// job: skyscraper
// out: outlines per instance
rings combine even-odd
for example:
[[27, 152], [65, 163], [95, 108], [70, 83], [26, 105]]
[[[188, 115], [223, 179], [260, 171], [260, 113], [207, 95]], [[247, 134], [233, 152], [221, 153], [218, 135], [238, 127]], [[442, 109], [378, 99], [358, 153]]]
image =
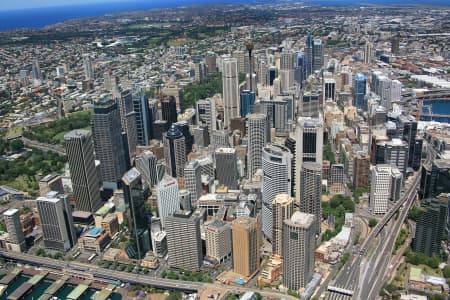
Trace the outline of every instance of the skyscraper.
[[353, 186], [356, 188], [365, 188], [369, 187], [369, 179], [370, 161], [370, 156], [364, 153], [359, 153], [355, 156], [354, 161], [353, 182]]
[[185, 138], [182, 133], [176, 125], [172, 125], [168, 132], [164, 133], [163, 137], [164, 149], [164, 156], [166, 164], [166, 170], [167, 174], [173, 177], [181, 178], [184, 177], [184, 168], [186, 161], [186, 151]]
[[6, 229], [8, 233], [8, 237], [7, 241], [12, 244], [10, 249], [17, 252], [21, 252], [25, 250], [25, 239], [24, 235], [20, 221], [19, 214], [19, 209], [9, 209], [3, 213], [3, 220], [6, 226]]
[[260, 226], [257, 219], [246, 216], [243, 216], [236, 219], [232, 222], [233, 257], [233, 271], [238, 274], [249, 277], [259, 269], [260, 261]]
[[238, 85], [239, 83], [237, 64], [237, 60], [234, 58], [227, 58], [223, 60], [222, 72], [223, 90], [224, 116], [224, 128], [228, 128], [232, 119], [240, 116], [239, 89]]
[[136, 168], [132, 168], [124, 174], [122, 178], [123, 184], [123, 190], [125, 202], [129, 208], [130, 212], [130, 218], [128, 222], [131, 230], [131, 236], [137, 251], [137, 258], [141, 259], [144, 257], [146, 252], [150, 250], [151, 244], [149, 225], [145, 207], [146, 195], [142, 183], [142, 176]]
[[148, 150], [141, 153], [136, 157], [135, 162], [136, 168], [141, 175], [144, 185], [151, 189], [158, 182], [157, 173], [157, 159], [151, 151]]
[[321, 202], [322, 180], [322, 168], [321, 164], [312, 162], [305, 162], [302, 166], [302, 170], [300, 176], [300, 189], [299, 193], [300, 203], [300, 211], [308, 214], [312, 214], [315, 216], [314, 225], [315, 234], [319, 235], [321, 231], [321, 222], [322, 218], [321, 211]]
[[324, 61], [324, 51], [323, 44], [321, 39], [314, 39], [313, 42], [313, 62], [312, 67], [313, 71], [319, 71], [322, 69]]
[[291, 171], [292, 155], [288, 149], [281, 145], [277, 144], [269, 144], [263, 148], [262, 155], [262, 167], [264, 175], [263, 177], [262, 198], [262, 229], [265, 236], [270, 240], [272, 240], [272, 203], [276, 196], [280, 194], [288, 194], [290, 197], [291, 189], [291, 182], [292, 176]]
[[220, 263], [230, 256], [232, 251], [231, 225], [229, 222], [225, 222], [222, 220], [216, 219], [207, 225], [205, 232], [206, 250], [206, 256], [214, 259]]
[[378, 165], [371, 167], [371, 183], [369, 204], [370, 208], [374, 214], [383, 214], [387, 212], [388, 206], [388, 199], [390, 198], [391, 178], [391, 166], [387, 165], [378, 164]]
[[45, 197], [39, 197], [36, 199], [36, 203], [42, 229], [44, 245], [47, 248], [64, 251], [70, 250], [76, 243], [76, 232], [73, 223], [71, 206], [70, 205], [68, 196], [59, 194], [52, 192]]
[[207, 125], [208, 127], [209, 134], [211, 135], [213, 131], [217, 130], [216, 109], [216, 104], [214, 100], [209, 98], [205, 99], [201, 99], [197, 101], [196, 106], [196, 111], [197, 123], [199, 124], [203, 123]]
[[356, 108], [365, 111], [368, 109], [366, 95], [366, 77], [362, 74], [354, 74], [353, 77], [353, 103]]
[[231, 189], [235, 190], [238, 187], [237, 182], [238, 178], [237, 159], [236, 148], [218, 148], [215, 152], [216, 174], [216, 178], [219, 182], [219, 183], [224, 185]]
[[192, 160], [187, 162], [184, 169], [185, 187], [190, 193], [191, 199], [191, 203], [196, 203], [198, 199], [201, 195], [202, 191], [201, 174], [200, 165], [197, 160]]
[[282, 231], [284, 222], [286, 219], [290, 219], [294, 212], [294, 199], [287, 194], [278, 194], [272, 202], [272, 227], [273, 225], [272, 234], [272, 255], [282, 255], [283, 238]]
[[140, 145], [148, 145], [153, 135], [153, 127], [152, 129], [153, 121], [153, 117], [149, 108], [149, 103], [144, 91], [141, 87], [134, 87], [132, 98], [136, 121], [137, 143]]
[[442, 194], [436, 198], [430, 198], [422, 200], [421, 204], [422, 210], [419, 215], [416, 226], [415, 236], [412, 243], [412, 247], [415, 252], [423, 253], [428, 256], [436, 255], [436, 256], [440, 255], [441, 249], [441, 241], [447, 237], [445, 233], [448, 207], [448, 197], [446, 194]]
[[324, 89], [323, 93], [324, 97], [324, 100], [331, 100], [335, 101], [335, 91], [336, 83], [334, 79], [332, 78], [326, 78], [322, 81], [324, 81], [323, 85]]
[[94, 213], [96, 211], [102, 206], [100, 195], [100, 180], [99, 180], [95, 164], [93, 144], [90, 131], [85, 130], [75, 130], [68, 133], [64, 136], [66, 152], [69, 166], [73, 192], [75, 198], [76, 208], [78, 210]]
[[430, 166], [423, 164], [422, 169], [420, 188], [419, 194], [423, 198], [428, 198], [435, 197], [442, 193], [450, 193], [450, 160], [444, 159], [435, 159]]
[[91, 58], [89, 54], [83, 54], [83, 62], [84, 74], [86, 78], [86, 79], [91, 80], [95, 79], [94, 76], [94, 69], [93, 67]]
[[267, 130], [268, 131], [267, 125], [268, 127], [266, 116], [263, 114], [251, 114], [247, 116], [248, 126], [248, 178], [252, 178], [257, 169], [262, 168], [262, 149], [267, 142], [268, 138]]
[[96, 158], [100, 161], [100, 169], [104, 189], [114, 190], [120, 187], [121, 179], [126, 170], [128, 158], [126, 156], [120, 121], [120, 115], [115, 102], [107, 99], [103, 99], [94, 103], [94, 112], [92, 120], [92, 128]]
[[195, 271], [199, 270], [202, 264], [203, 260], [202, 243], [200, 227], [201, 216], [198, 212], [178, 211], [166, 217], [165, 226], [166, 226], [169, 263], [170, 267]]
[[300, 212], [295, 212], [290, 219], [284, 221], [283, 228], [283, 286], [291, 290], [297, 290], [306, 286], [312, 277], [314, 269], [315, 233], [314, 224], [316, 223], [315, 216], [311, 214], [307, 214]]
[[158, 185], [157, 192], [158, 216], [160, 217], [162, 226], [165, 227], [165, 220], [168, 215], [172, 214], [180, 209], [179, 196], [179, 191], [178, 184], [177, 180], [172, 177], [165, 175], [161, 180]]
[[309, 32], [305, 43], [305, 50], [306, 70], [306, 75], [307, 77], [305, 79], [313, 73], [313, 60], [314, 62], [313, 53], [313, 38]]
[[177, 122], [177, 107], [176, 100], [174, 96], [164, 96], [161, 101], [162, 113], [162, 119], [168, 123], [168, 126], [170, 126], [174, 123]]
[[245, 90], [240, 93], [240, 115], [243, 117], [250, 113], [254, 113], [253, 108], [255, 101], [256, 96], [254, 92], [247, 90]]
[[309, 162], [322, 163], [323, 147], [323, 122], [319, 115], [319, 118], [299, 117], [296, 129], [296, 172], [295, 176], [296, 180], [295, 187], [296, 185], [296, 193], [297, 201], [300, 201], [299, 181], [303, 162]]

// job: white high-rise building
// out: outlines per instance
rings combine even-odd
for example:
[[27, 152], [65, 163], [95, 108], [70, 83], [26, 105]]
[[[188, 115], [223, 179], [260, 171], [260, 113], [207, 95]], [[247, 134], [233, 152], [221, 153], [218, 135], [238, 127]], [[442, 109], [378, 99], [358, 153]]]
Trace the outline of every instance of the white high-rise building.
[[290, 219], [284, 221], [283, 230], [283, 286], [292, 290], [297, 290], [306, 286], [312, 277], [314, 269], [315, 233], [314, 227], [315, 219], [315, 215], [307, 214], [300, 212], [295, 212]]
[[323, 148], [323, 122], [320, 113], [318, 118], [302, 117], [298, 118], [296, 130], [296, 172], [295, 176], [296, 180], [295, 184], [297, 201], [298, 203], [300, 200], [300, 194], [299, 189], [300, 175], [302, 168], [302, 164], [305, 162], [314, 162], [322, 164]]
[[224, 128], [229, 128], [231, 119], [235, 118], [240, 116], [240, 109], [239, 84], [239, 75], [237, 65], [237, 60], [234, 58], [227, 58], [223, 60], [222, 70], [223, 92], [224, 116]]
[[287, 194], [280, 194], [275, 197], [272, 203], [272, 239], [272, 255], [282, 255], [283, 240], [282, 231], [284, 222], [286, 219], [290, 219], [294, 212], [294, 199]]
[[267, 130], [268, 132], [267, 125], [268, 127], [266, 115], [262, 114], [250, 114], [247, 116], [248, 122], [248, 160], [247, 158], [248, 166], [248, 178], [252, 178], [256, 171], [258, 169], [262, 168], [262, 150], [267, 142], [268, 137]]
[[177, 180], [169, 175], [165, 175], [159, 183], [158, 186], [157, 193], [158, 213], [161, 220], [161, 223], [164, 228], [165, 225], [165, 218], [170, 215], [176, 212], [180, 209], [179, 196], [179, 189]]
[[37, 198], [36, 202], [43, 234], [44, 247], [47, 248], [64, 251], [70, 250], [76, 243], [77, 239], [72, 217], [72, 210], [70, 205], [68, 196], [59, 194], [56, 192], [49, 192], [46, 197], [41, 197]]
[[196, 112], [197, 124], [205, 123], [207, 125], [210, 136], [217, 128], [216, 111], [216, 104], [214, 99], [208, 98], [206, 99], [201, 99], [197, 101], [196, 106]]
[[91, 58], [89, 54], [84, 54], [83, 57], [83, 64], [84, 72], [86, 79], [93, 80], [94, 78], [94, 69], [93, 67]]
[[269, 144], [263, 148], [262, 155], [263, 180], [262, 197], [262, 230], [265, 236], [270, 240], [272, 240], [272, 203], [276, 196], [280, 194], [286, 194], [291, 195], [291, 190], [292, 170], [291, 166], [292, 162], [292, 155], [286, 147], [276, 144]]
[[202, 192], [201, 173], [200, 165], [197, 160], [192, 160], [187, 162], [184, 169], [185, 187], [190, 193], [191, 203], [195, 204], [200, 196]]
[[391, 166], [379, 164], [371, 167], [371, 183], [369, 205], [370, 203], [370, 208], [374, 214], [383, 214], [387, 212], [388, 208], [388, 201], [390, 197], [391, 185]]
[[8, 233], [8, 237], [7, 241], [12, 244], [6, 247], [14, 251], [19, 252], [25, 250], [25, 239], [24, 235], [20, 221], [19, 214], [19, 209], [10, 209], [3, 213], [3, 220], [5, 224]]
[[232, 251], [231, 223], [225, 222], [221, 220], [215, 220], [206, 226], [205, 234], [206, 246], [206, 256], [214, 259], [221, 263], [222, 261], [230, 256]]

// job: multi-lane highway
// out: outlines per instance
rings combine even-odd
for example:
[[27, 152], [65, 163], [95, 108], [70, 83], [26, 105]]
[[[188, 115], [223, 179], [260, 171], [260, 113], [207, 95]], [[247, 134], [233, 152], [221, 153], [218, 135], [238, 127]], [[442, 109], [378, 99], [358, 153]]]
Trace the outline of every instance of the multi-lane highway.
[[[243, 293], [247, 291], [255, 291], [254, 289], [242, 287], [229, 286], [221, 284], [212, 284], [196, 282], [173, 280], [155, 277], [155, 276], [136, 274], [106, 269], [93, 265], [76, 262], [69, 262], [42, 257], [21, 253], [17, 253], [0, 250], [0, 255], [8, 259], [15, 261], [46, 268], [60, 271], [65, 269], [69, 269], [86, 273], [91, 274], [96, 278], [114, 280], [134, 284], [150, 286], [157, 288], [171, 290], [177, 290], [185, 292], [199, 292], [208, 289], [215, 289], [229, 292], [230, 293]], [[298, 300], [298, 298], [285, 294], [274, 291], [260, 290], [256, 291], [265, 297], [275, 299]]]

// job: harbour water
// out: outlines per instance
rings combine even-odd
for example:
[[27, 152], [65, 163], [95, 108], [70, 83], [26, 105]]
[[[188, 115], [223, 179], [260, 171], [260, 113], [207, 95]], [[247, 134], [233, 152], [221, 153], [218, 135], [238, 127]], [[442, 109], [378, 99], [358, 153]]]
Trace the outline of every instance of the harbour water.
[[[446, 115], [450, 116], [450, 101], [442, 100], [434, 100], [432, 101], [428, 101], [424, 102], [424, 105], [431, 105], [432, 114], [435, 115]], [[433, 121], [443, 122], [448, 123], [450, 123], [450, 118], [445, 118], [434, 116], [432, 117]], [[427, 114], [429, 113], [428, 109], [424, 106], [423, 109], [423, 113]], [[430, 121], [430, 117], [422, 117], [422, 120], [426, 121]]]
[[[8, 295], [9, 295], [15, 290], [20, 287], [24, 283], [26, 282], [32, 277], [24, 275], [20, 275], [10, 284], [5, 292], [0, 298], [0, 300], [6, 300]], [[52, 283], [53, 282], [48, 280], [44, 280], [39, 283], [35, 289], [24, 298], [26, 300], [35, 300], [39, 298]], [[59, 299], [66, 299], [67, 297], [72, 291], [76, 286], [68, 284], [67, 283], [64, 287], [59, 290], [55, 296]], [[88, 289], [86, 293], [79, 299], [84, 300], [88, 300], [93, 298], [91, 297], [95, 294], [96, 290], [92, 289]], [[113, 293], [110, 297], [111, 300], [118, 300], [122, 299], [121, 294]]]

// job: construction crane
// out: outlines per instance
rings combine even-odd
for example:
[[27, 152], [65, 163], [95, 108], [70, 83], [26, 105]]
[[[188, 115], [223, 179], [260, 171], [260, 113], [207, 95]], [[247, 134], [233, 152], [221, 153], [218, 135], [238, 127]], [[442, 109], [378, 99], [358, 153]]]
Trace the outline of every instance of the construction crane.
[[430, 117], [430, 121], [432, 121], [433, 114], [432, 111], [432, 105], [430, 104], [428, 105], [424, 105], [422, 106], [428, 110], [428, 113]]

